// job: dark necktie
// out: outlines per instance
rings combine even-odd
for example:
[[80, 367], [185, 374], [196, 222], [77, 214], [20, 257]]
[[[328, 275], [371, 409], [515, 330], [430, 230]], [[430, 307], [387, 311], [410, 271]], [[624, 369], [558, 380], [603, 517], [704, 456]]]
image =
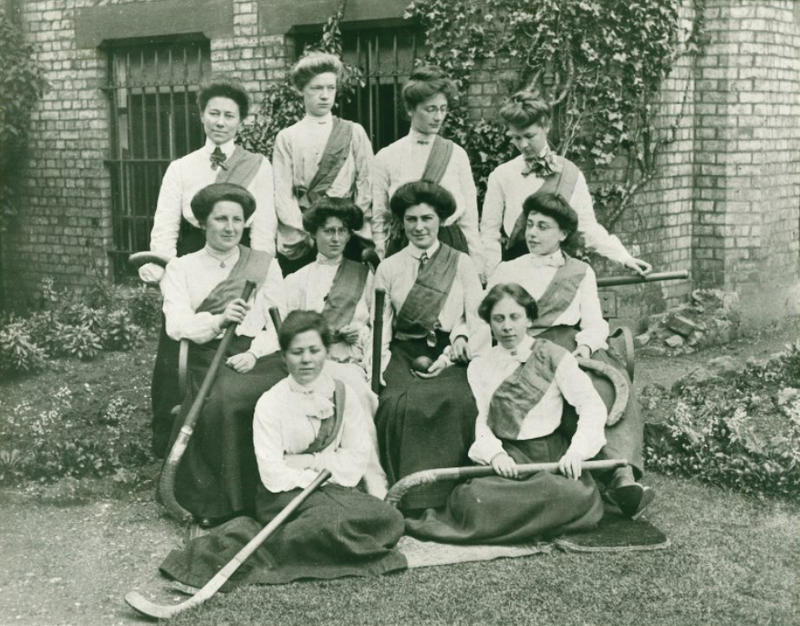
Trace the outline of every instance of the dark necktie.
[[216, 146], [214, 150], [210, 156], [211, 166], [212, 169], [215, 170], [219, 167], [223, 169], [227, 170], [227, 168], [224, 164], [224, 162], [227, 158], [224, 152], [220, 148], [219, 146]]
[[419, 263], [418, 272], [421, 272], [424, 267], [428, 261], [429, 259], [427, 253], [428, 252], [422, 252], [421, 256], [419, 258]]

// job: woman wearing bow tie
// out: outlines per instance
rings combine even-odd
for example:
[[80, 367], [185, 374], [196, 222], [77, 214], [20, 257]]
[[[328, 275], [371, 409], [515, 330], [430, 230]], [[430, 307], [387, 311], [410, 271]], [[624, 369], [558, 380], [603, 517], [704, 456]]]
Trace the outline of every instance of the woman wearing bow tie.
[[[246, 223], [242, 243], [274, 256], [277, 224], [273, 203], [272, 169], [269, 162], [263, 155], [252, 153], [233, 143], [242, 120], [248, 115], [249, 96], [243, 86], [229, 78], [215, 78], [203, 86], [198, 94], [198, 104], [206, 139], [205, 146], [170, 163], [163, 178], [155, 212], [149, 250], [170, 259], [201, 250], [205, 244], [204, 231], [192, 211], [191, 201], [197, 192], [215, 182], [235, 183], [248, 190], [256, 202], [255, 211]], [[177, 344], [166, 335], [162, 327], [151, 387], [151, 399], [153, 415], [153, 447], [157, 455], [163, 455], [171, 427], [172, 417], [170, 411], [180, 400], [177, 393]], [[144, 264], [139, 270], [140, 279], [155, 284], [161, 281], [165, 270], [160, 265]]]
[[453, 101], [457, 96], [455, 85], [439, 67], [427, 66], [415, 69], [402, 89], [402, 96], [410, 121], [411, 128], [408, 134], [378, 152], [374, 161], [372, 176], [373, 218], [373, 234], [379, 256], [388, 256], [402, 248], [406, 243], [400, 225], [392, 226], [389, 199], [400, 185], [417, 180], [426, 180], [440, 185], [452, 194], [456, 202], [456, 209], [453, 215], [443, 222], [439, 237], [441, 241], [470, 256], [478, 269], [482, 267], [482, 248], [478, 231], [477, 195], [468, 157], [463, 148], [439, 135]]
[[509, 260], [525, 253], [524, 226], [521, 210], [524, 199], [540, 189], [558, 193], [572, 206], [578, 216], [578, 229], [583, 236], [587, 248], [643, 275], [651, 271], [652, 267], [647, 263], [632, 256], [616, 236], [611, 235], [596, 220], [591, 197], [583, 174], [571, 161], [552, 152], [546, 140], [550, 127], [550, 107], [531, 92], [522, 91], [513, 95], [499, 112], [508, 129], [507, 135], [520, 152], [519, 156], [497, 167], [489, 176], [481, 217], [481, 236], [485, 257], [484, 272], [490, 276], [501, 260]]
[[[580, 218], [560, 194], [541, 190], [526, 199], [522, 206], [523, 236], [529, 252], [510, 261], [500, 263], [489, 279], [488, 286], [510, 282], [518, 283], [537, 301], [538, 312], [529, 329], [531, 335], [548, 339], [568, 350], [575, 356], [601, 360], [611, 365], [627, 378], [627, 374], [619, 358], [606, 344], [609, 328], [602, 315], [595, 274], [589, 265], [569, 255], [576, 245]], [[634, 390], [628, 380], [631, 392], [625, 413], [618, 422], [606, 429], [606, 444], [600, 452], [600, 458], [626, 458], [630, 464], [604, 477], [608, 496], [618, 504], [623, 513], [631, 517], [638, 516], [655, 496], [653, 490], [637, 482], [643, 471], [642, 451], [643, 441], [643, 424]], [[590, 378], [605, 402], [610, 406], [614, 399], [613, 389], [607, 379], [590, 373]], [[565, 422], [574, 425], [578, 417], [568, 409], [564, 416]]]

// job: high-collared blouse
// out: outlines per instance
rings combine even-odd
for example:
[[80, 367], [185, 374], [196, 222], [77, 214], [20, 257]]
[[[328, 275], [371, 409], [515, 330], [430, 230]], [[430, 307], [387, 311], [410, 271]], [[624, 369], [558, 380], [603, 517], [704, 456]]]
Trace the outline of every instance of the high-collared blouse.
[[[190, 206], [191, 200], [199, 190], [216, 181], [220, 169], [212, 169], [210, 157], [216, 145], [208, 138], [204, 146], [170, 163], [163, 177], [156, 208], [150, 242], [150, 250], [171, 257], [175, 256], [181, 216], [194, 226], [199, 226]], [[274, 254], [277, 223], [273, 199], [272, 169], [268, 160], [263, 158], [260, 168], [247, 188], [256, 200], [256, 210], [245, 225], [250, 226], [250, 243], [252, 248]], [[235, 149], [233, 140], [219, 146], [228, 159]]]
[[[381, 149], [374, 158], [372, 177], [372, 221], [373, 235], [378, 253], [384, 255], [391, 217], [389, 200], [399, 185], [421, 179], [433, 144], [433, 138], [411, 129], [408, 135]], [[478, 229], [477, 194], [468, 156], [461, 146], [455, 145], [451, 158], [440, 184], [454, 196], [456, 203], [456, 212], [445, 221], [443, 225], [458, 224], [464, 233], [468, 245], [469, 253], [477, 268], [481, 269], [483, 261], [482, 245]]]
[[[485, 348], [485, 336], [481, 335], [482, 322], [476, 313], [482, 297], [482, 288], [475, 265], [469, 256], [459, 252], [456, 275], [438, 318], [441, 330], [449, 333], [451, 343], [459, 336], [464, 336], [468, 341], [473, 355]], [[375, 275], [375, 289], [385, 289], [387, 296], [387, 305], [384, 309], [383, 328], [383, 354], [382, 369], [385, 370], [390, 358], [389, 346], [392, 336], [392, 324], [396, 315], [401, 309], [418, 276], [421, 254], [427, 252], [429, 257], [435, 254], [441, 244], [437, 240], [426, 252], [418, 248], [410, 243], [404, 248], [381, 262]]]
[[[554, 379], [537, 404], [532, 407], [523, 420], [518, 440], [526, 440], [542, 437], [553, 433], [560, 425], [564, 399], [575, 407], [579, 417], [576, 431], [571, 440], [569, 450], [578, 452], [583, 459], [590, 459], [598, 453], [606, 441], [604, 431], [607, 415], [605, 405], [586, 374], [580, 369], [575, 358], [567, 352], [556, 369]], [[487, 422], [491, 398], [501, 383], [529, 358], [535, 339], [526, 336], [513, 352], [498, 344], [471, 361], [467, 371], [468, 381], [476, 401], [478, 412], [475, 441], [469, 451], [470, 458], [477, 463], [489, 464], [494, 457], [503, 450], [502, 443], [491, 430]]]
[[[307, 116], [291, 126], [280, 131], [276, 137], [273, 155], [275, 206], [279, 227], [279, 243], [294, 244], [306, 237], [302, 222], [302, 213], [294, 190], [296, 186], [307, 187], [316, 173], [326, 144], [333, 128], [333, 116], [329, 114], [321, 118]], [[325, 194], [331, 197], [350, 197], [351, 189], [355, 186], [354, 202], [364, 212], [365, 224], [358, 234], [371, 239], [369, 224], [371, 199], [370, 192], [370, 168], [373, 155], [371, 144], [365, 130], [357, 123], [351, 121], [353, 129], [350, 152], [336, 177]]]
[[345, 386], [345, 398], [342, 427], [334, 440], [326, 449], [314, 454], [298, 457], [315, 439], [324, 420], [334, 419], [334, 380], [323, 372], [317, 379], [305, 387], [289, 375], [263, 394], [256, 405], [253, 426], [253, 440], [260, 477], [265, 487], [272, 493], [307, 487], [323, 468], [332, 472], [331, 482], [347, 487], [355, 487], [364, 475], [369, 459], [371, 447], [367, 418], [352, 388]]
[[[211, 253], [207, 246], [199, 251], [172, 259], [167, 265], [164, 277], [160, 284], [163, 297], [163, 310], [166, 320], [166, 332], [174, 340], [188, 339], [196, 343], [205, 343], [221, 335], [222, 331], [219, 316], [206, 312], [195, 313], [196, 309], [218, 284], [228, 276], [239, 257], [238, 246], [233, 254], [225, 259], [223, 267], [218, 253]], [[272, 259], [263, 284], [250, 299], [251, 308], [242, 323], [237, 326], [236, 334], [254, 337], [250, 350], [258, 358], [278, 350], [277, 334], [268, 314], [269, 308], [276, 306], [283, 316], [287, 312], [281, 271], [277, 261]]]
[[[501, 260], [501, 229], [510, 236], [516, 221], [521, 214], [524, 200], [539, 189], [544, 183], [544, 179], [538, 177], [534, 174], [523, 175], [526, 165], [523, 155], [519, 156], [498, 166], [489, 176], [481, 217], [480, 230], [484, 249], [486, 274], [490, 275]], [[633, 258], [616, 236], [609, 234], [605, 228], [597, 222], [590, 193], [584, 175], [580, 173], [569, 203], [578, 215], [578, 229], [583, 235], [587, 248], [618, 263], [624, 263]]]
[[[575, 296], [568, 306], [554, 321], [553, 326], [559, 325], [578, 326], [580, 329], [576, 336], [576, 344], [586, 344], [592, 351], [608, 348], [606, 341], [609, 333], [609, 327], [602, 314], [602, 309], [599, 298], [596, 277], [591, 267], [587, 267], [585, 275], [578, 288]], [[487, 289], [499, 283], [517, 283], [527, 290], [536, 301], [541, 297], [553, 279], [559, 267], [566, 263], [562, 252], [559, 250], [550, 255], [543, 256], [528, 254], [513, 260], [499, 264], [488, 280]], [[534, 334], [545, 329], [534, 329]]]
[[[321, 313], [324, 308], [326, 301], [342, 259], [332, 261], [318, 253], [316, 260], [284, 278], [288, 310], [311, 310]], [[348, 344], [341, 342], [332, 345], [329, 351], [334, 359], [341, 361], [345, 360], [362, 364], [370, 342], [370, 311], [372, 303], [373, 285], [374, 278], [371, 271], [367, 278], [363, 291], [355, 309], [352, 324], [359, 328], [360, 338], [356, 344]]]

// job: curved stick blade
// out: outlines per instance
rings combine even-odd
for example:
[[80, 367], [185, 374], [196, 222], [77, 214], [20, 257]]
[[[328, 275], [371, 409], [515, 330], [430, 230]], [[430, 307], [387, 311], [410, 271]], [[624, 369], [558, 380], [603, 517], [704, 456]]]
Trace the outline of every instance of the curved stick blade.
[[167, 619], [187, 608], [187, 602], [174, 605], [165, 606], [156, 604], [146, 598], [136, 591], [132, 591], [125, 595], [125, 602], [138, 612], [148, 617], [156, 619]]

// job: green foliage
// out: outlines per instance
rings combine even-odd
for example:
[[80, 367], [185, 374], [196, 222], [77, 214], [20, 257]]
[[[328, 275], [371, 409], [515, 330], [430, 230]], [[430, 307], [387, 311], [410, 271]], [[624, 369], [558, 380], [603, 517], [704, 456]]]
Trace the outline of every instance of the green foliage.
[[21, 157], [27, 145], [27, 137], [32, 109], [47, 87], [42, 68], [34, 59], [34, 50], [31, 44], [25, 42], [22, 27], [14, 21], [8, 18], [4, 9], [0, 6], [0, 91], [3, 95], [0, 104], [0, 226], [2, 226], [2, 215], [14, 213], [13, 185], [18, 169], [23, 161]]
[[0, 485], [16, 485], [28, 480], [47, 482], [63, 478], [79, 478], [123, 475], [127, 470], [140, 467], [152, 461], [148, 444], [150, 439], [146, 419], [136, 418], [134, 407], [121, 397], [113, 397], [93, 414], [86, 414], [74, 407], [73, 393], [64, 385], [49, 396], [47, 408], [34, 409], [28, 402], [16, 406], [0, 420]]
[[[288, 77], [283, 80], [270, 84], [266, 90], [261, 104], [252, 124], [244, 127], [240, 130], [238, 140], [249, 150], [264, 154], [271, 158], [275, 139], [279, 131], [299, 121], [304, 116], [304, 107], [302, 97], [290, 82]], [[341, 37], [340, 26], [347, 1], [341, 1], [336, 13], [328, 19], [323, 29], [319, 42], [304, 49], [303, 54], [313, 50], [330, 53], [341, 57]], [[338, 86], [336, 107], [348, 101], [353, 97], [356, 87], [364, 84], [362, 72], [359, 68], [345, 64], [343, 74]]]
[[[679, 43], [678, 0], [633, 0], [622, 4], [613, 0], [584, 0], [569, 2], [558, 0], [416, 0], [407, 8], [406, 17], [417, 19], [424, 28], [427, 51], [426, 61], [445, 67], [456, 80], [462, 93], [467, 93], [476, 71], [487, 72], [509, 92], [525, 87], [537, 92], [553, 105], [553, 125], [550, 139], [555, 150], [578, 163], [586, 172], [608, 167], [617, 157], [626, 156], [625, 182], [603, 188], [596, 199], [608, 225], [614, 222], [628, 204], [633, 194], [655, 175], [657, 156], [671, 139], [678, 120], [667, 130], [657, 128], [661, 86], [681, 54], [698, 52], [697, 46], [684, 48]], [[468, 150], [478, 184], [483, 186], [490, 171], [513, 153], [498, 120], [469, 121], [464, 101], [451, 112], [445, 131]]]
[[154, 329], [160, 319], [160, 300], [154, 290], [120, 288], [100, 285], [83, 291], [56, 290], [52, 279], [46, 278], [41, 282], [39, 298], [41, 309], [31, 313], [25, 318], [13, 317], [0, 324], [0, 373], [15, 375], [30, 373], [43, 369], [51, 358], [62, 357], [92, 360], [103, 350], [129, 350], [141, 342], [147, 329]]
[[646, 445], [648, 467], [671, 475], [692, 476], [716, 485], [731, 487], [747, 493], [774, 495], [793, 500], [800, 500], [800, 342], [763, 363], [749, 362], [743, 371], [726, 380], [715, 378], [699, 381], [688, 379], [675, 390], [671, 396], [657, 400], [672, 407], [667, 422], [649, 429]]

